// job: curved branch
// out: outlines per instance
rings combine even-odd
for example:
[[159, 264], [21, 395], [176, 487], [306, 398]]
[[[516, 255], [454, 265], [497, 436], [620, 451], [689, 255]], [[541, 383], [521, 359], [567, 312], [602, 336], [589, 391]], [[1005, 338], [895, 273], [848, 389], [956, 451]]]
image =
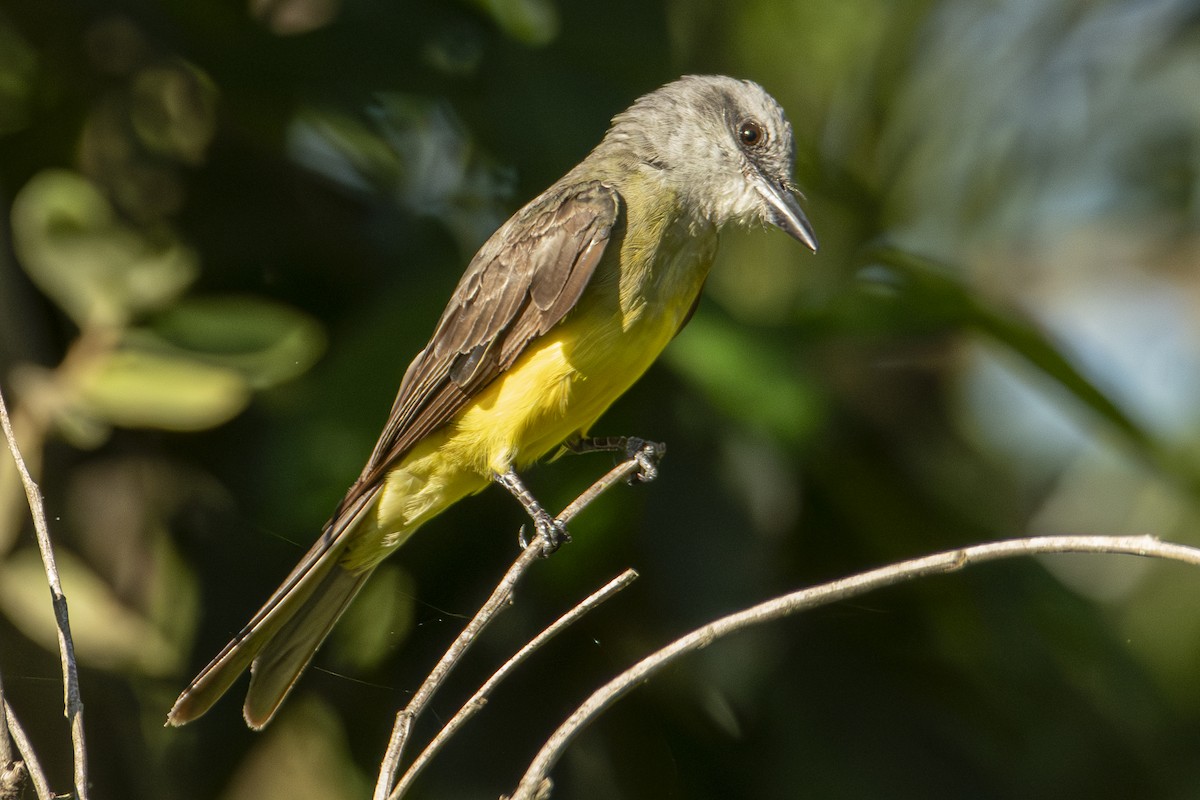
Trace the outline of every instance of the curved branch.
[[554, 732], [534, 758], [510, 800], [532, 800], [543, 797], [548, 774], [573, 738], [595, 718], [633, 688], [683, 655], [703, 648], [729, 634], [813, 608], [865, 594], [881, 588], [927, 576], [954, 572], [971, 565], [1010, 557], [1056, 553], [1094, 553], [1123, 554], [1160, 558], [1200, 566], [1200, 549], [1161, 541], [1151, 536], [1049, 536], [1007, 540], [958, 549], [897, 563], [781, 596], [719, 619], [695, 630], [643, 659], [596, 691]]
[[461, 707], [407, 769], [387, 800], [400, 800], [422, 770], [453, 735], [472, 717], [486, 705], [487, 699], [498, 684], [531, 655], [580, 618], [632, 583], [639, 576], [633, 568], [626, 570], [580, 602], [550, 625], [524, 646], [499, 668]]
[[78, 673], [70, 627], [67, 603], [60, 582], [40, 491], [29, 471], [18, 447], [3, 395], [0, 393], [0, 421], [10, 452], [19, 472], [33, 520], [36, 537], [51, 593], [57, 628], [65, 698], [65, 714], [70, 723], [73, 751], [74, 777], [74, 795], [77, 800], [88, 800], [88, 768], [83, 726], [83, 705], [79, 688]]
[[[404, 748], [416, 719], [459, 660], [500, 611], [510, 604], [517, 584], [532, 564], [544, 557], [547, 550], [545, 541], [539, 536], [535, 536], [527, 544], [484, 604], [459, 635], [424, 681], [406, 707], [398, 713], [380, 769], [372, 800], [387, 800], [391, 795], [400, 766]], [[628, 479], [643, 468], [641, 462], [635, 457], [623, 461], [598, 480], [563, 510], [555, 519], [564, 525], [603, 493], [618, 483]]]

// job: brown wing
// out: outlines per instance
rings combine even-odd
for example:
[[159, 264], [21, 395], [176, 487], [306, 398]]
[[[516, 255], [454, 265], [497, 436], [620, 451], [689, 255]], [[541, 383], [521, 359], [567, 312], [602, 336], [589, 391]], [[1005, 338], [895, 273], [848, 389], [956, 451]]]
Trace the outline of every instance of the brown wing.
[[431, 338], [407, 370], [383, 432], [362, 473], [342, 504], [350, 504], [379, 480], [416, 443], [449, 420], [473, 397], [510, 366], [530, 342], [553, 327], [573, 308], [603, 254], [621, 207], [617, 191], [595, 180], [570, 189], [551, 188], [512, 217], [486, 242], [467, 268]]
[[[252, 728], [265, 725], [311, 657], [313, 646], [294, 649], [297, 631], [303, 643], [319, 642], [329, 627], [303, 628], [302, 624], [318, 608], [317, 622], [332, 624], [369, 573], [348, 576], [336, 570], [338, 550], [370, 506], [388, 469], [417, 442], [447, 421], [484, 387], [510, 366], [533, 339], [551, 329], [574, 307], [603, 254], [621, 206], [617, 192], [597, 181], [567, 190], [552, 188], [517, 213], [484, 245], [468, 267], [428, 344], [407, 369], [387, 424], [361, 476], [352, 487], [310, 551], [238, 636], [203, 670], [178, 699], [167, 720], [178, 726], [206, 712], [253, 659], [256, 673], [244, 710]], [[332, 605], [317, 605], [332, 582], [344, 587], [334, 593]], [[281, 633], [282, 645], [270, 640]]]

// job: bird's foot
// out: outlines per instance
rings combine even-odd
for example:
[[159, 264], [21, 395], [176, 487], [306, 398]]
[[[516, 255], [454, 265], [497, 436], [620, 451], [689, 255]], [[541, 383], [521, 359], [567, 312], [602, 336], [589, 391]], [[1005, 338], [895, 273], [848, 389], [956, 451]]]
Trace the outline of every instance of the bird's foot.
[[[503, 473], [496, 473], [492, 478], [498, 483], [505, 487], [522, 505], [533, 521], [538, 537], [542, 542], [542, 556], [551, 556], [562, 544], [571, 541], [565, 524], [554, 517], [534, 498], [514, 471], [510, 469]], [[529, 547], [524, 525], [518, 533], [518, 540], [522, 549]]]
[[627, 459], [636, 461], [639, 467], [638, 471], [632, 474], [626, 481], [631, 484], [646, 483], [655, 479], [658, 474], [658, 464], [667, 451], [665, 443], [655, 442], [632, 436], [617, 436], [615, 437], [586, 437], [567, 443], [566, 447], [574, 453], [603, 452], [613, 452], [622, 453]]
[[[530, 515], [533, 520], [537, 537], [541, 541], [542, 557], [548, 557], [558, 550], [561, 545], [571, 541], [566, 525], [552, 516], [545, 509], [538, 508], [536, 512], [531, 510]], [[519, 542], [522, 549], [526, 548], [530, 545], [525, 533], [525, 526], [521, 526], [519, 537]]]
[[627, 479], [630, 484], [647, 483], [657, 478], [658, 474], [658, 464], [667, 451], [665, 443], [645, 440], [635, 437], [626, 437], [626, 454], [628, 458], [637, 462], [640, 468]]

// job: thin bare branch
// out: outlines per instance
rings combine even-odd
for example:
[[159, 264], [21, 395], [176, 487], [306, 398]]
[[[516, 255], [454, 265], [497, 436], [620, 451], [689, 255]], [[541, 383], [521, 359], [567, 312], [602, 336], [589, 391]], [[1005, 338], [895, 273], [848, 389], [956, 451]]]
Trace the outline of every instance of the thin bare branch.
[[[398, 712], [374, 791], [373, 800], [387, 800], [391, 794], [400, 768], [404, 748], [416, 719], [461, 658], [498, 613], [510, 604], [517, 584], [531, 566], [547, 553], [547, 543], [540, 537], [534, 537], [524, 548], [487, 600], [458, 636], [424, 681], [406, 707]], [[613, 468], [567, 506], [555, 519], [565, 525], [604, 492], [642, 470], [637, 457], [622, 462]]]
[[532, 800], [546, 796], [547, 776], [573, 738], [596, 717], [633, 688], [683, 655], [703, 648], [729, 634], [813, 608], [859, 596], [881, 588], [927, 576], [958, 571], [970, 565], [1011, 557], [1055, 553], [1089, 553], [1122, 554], [1160, 558], [1200, 566], [1200, 549], [1161, 541], [1151, 536], [1049, 536], [1007, 540], [968, 547], [901, 562], [778, 597], [704, 625], [643, 659], [596, 691], [554, 732], [534, 758], [511, 798], [515, 800]]
[[487, 699], [495, 688], [517, 667], [531, 655], [580, 618], [632, 583], [637, 577], [636, 570], [626, 570], [580, 602], [550, 625], [523, 647], [498, 669], [466, 702], [426, 747], [405, 772], [387, 800], [400, 800], [423, 769], [459, 729], [487, 704]]
[[79, 689], [77, 667], [70, 628], [67, 602], [60, 583], [40, 490], [28, 470], [17, 443], [3, 395], [0, 393], [0, 424], [22, 481], [33, 520], [36, 538], [50, 589], [58, 631], [59, 648], [63, 674], [65, 701], [65, 713], [70, 723], [73, 751], [74, 777], [74, 793], [76, 800], [88, 800], [87, 761], [83, 727], [83, 705]]
[[8, 727], [5, 709], [5, 699], [2, 675], [0, 675], [0, 770], [15, 760], [12, 742]]
[[2, 678], [0, 681], [0, 800], [19, 800], [23, 795], [24, 785], [28, 772], [25, 764], [14, 750], [13, 742], [9, 729]]
[[40, 763], [29, 739], [10, 704], [5, 700], [3, 709], [13, 741], [24, 763], [39, 800], [54, 800], [54, 795], [50, 788], [45, 772]]

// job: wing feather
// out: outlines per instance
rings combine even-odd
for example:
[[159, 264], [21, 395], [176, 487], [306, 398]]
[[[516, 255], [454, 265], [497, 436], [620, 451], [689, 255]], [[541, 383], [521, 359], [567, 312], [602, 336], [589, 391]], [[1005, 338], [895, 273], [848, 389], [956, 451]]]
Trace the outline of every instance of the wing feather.
[[622, 206], [617, 191], [596, 180], [573, 188], [568, 194], [553, 187], [521, 210], [494, 234], [470, 263], [428, 343], [407, 369], [386, 426], [360, 477], [342, 504], [350, 504], [379, 480], [415, 444], [451, 419], [460, 409], [515, 362], [531, 341], [549, 331], [574, 307], [604, 253]]

